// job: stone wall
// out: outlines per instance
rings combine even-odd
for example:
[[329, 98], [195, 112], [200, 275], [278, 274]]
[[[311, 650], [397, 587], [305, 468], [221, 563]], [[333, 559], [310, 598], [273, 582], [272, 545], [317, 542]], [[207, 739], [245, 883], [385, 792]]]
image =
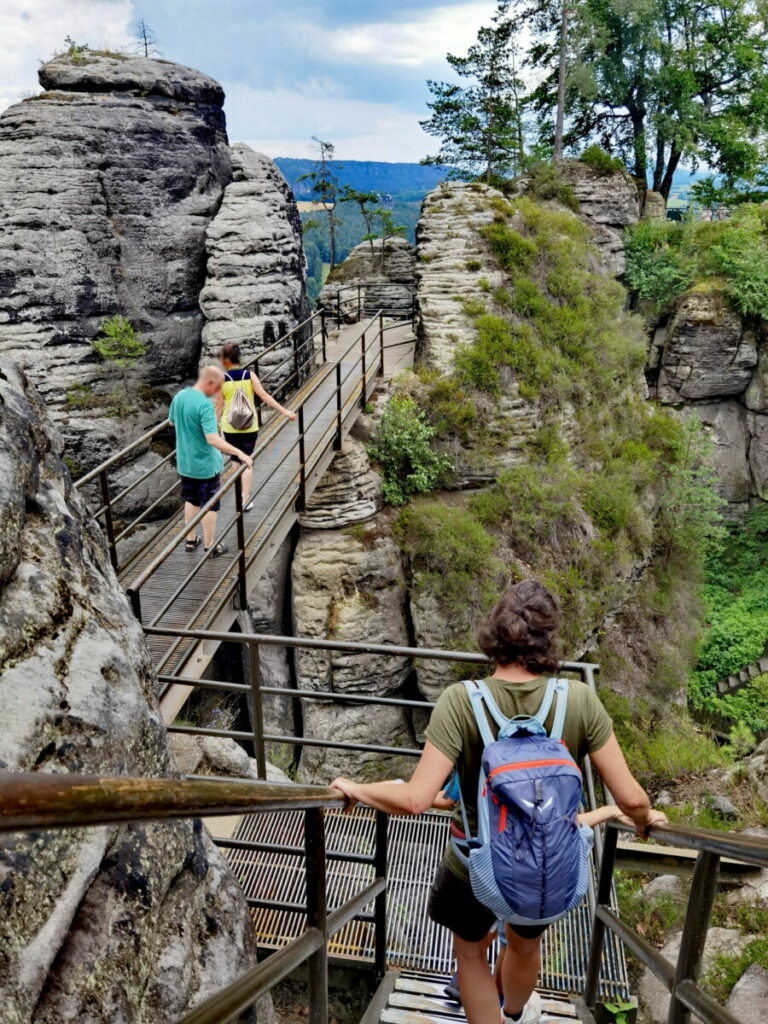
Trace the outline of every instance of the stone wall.
[[[308, 317], [308, 308], [305, 286], [305, 262], [300, 218], [289, 186], [273, 161], [241, 143], [232, 146], [233, 182], [226, 187], [220, 210], [208, 227], [206, 239], [208, 257], [206, 283], [199, 297], [204, 318], [202, 359], [213, 359], [221, 345], [227, 342], [239, 343], [246, 355], [255, 355]], [[259, 372], [265, 377], [268, 367], [284, 361], [289, 351], [278, 349], [260, 365]]]
[[[246, 970], [256, 959], [249, 911], [238, 884], [198, 820], [14, 835], [0, 850], [0, 1005], [3, 1024], [173, 1024], [195, 1003]], [[142, 632], [110, 567], [102, 537], [89, 520], [63, 466], [61, 439], [35, 392], [13, 364], [2, 359], [0, 366], [0, 691], [4, 711], [0, 750], [1, 770], [161, 776], [177, 774], [156, 700], [157, 685]]]
[[[198, 363], [202, 323], [198, 299], [205, 272], [204, 236], [232, 173], [223, 112], [223, 89], [207, 75], [166, 61], [85, 54], [76, 63], [65, 55], [42, 66], [38, 75], [45, 92], [6, 109], [0, 116], [0, 352], [19, 361], [43, 396], [67, 442], [68, 458], [79, 469], [86, 469], [164, 415], [167, 396], [154, 390], [187, 377]], [[129, 372], [99, 360], [90, 344], [106, 318], [118, 314], [130, 319], [148, 352]], [[85, 385], [86, 396], [72, 388]]]

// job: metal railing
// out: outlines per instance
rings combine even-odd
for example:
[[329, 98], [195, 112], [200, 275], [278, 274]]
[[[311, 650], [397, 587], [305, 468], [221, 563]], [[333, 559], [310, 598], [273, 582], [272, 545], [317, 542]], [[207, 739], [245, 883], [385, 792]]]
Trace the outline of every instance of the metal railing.
[[[373, 305], [367, 302], [367, 291], [369, 287], [376, 288], [373, 282], [369, 285], [362, 283], [340, 285], [336, 290], [329, 305], [320, 307], [324, 311], [333, 316], [339, 326], [351, 317], [359, 321], [376, 310]], [[387, 308], [384, 312], [385, 316], [394, 318], [415, 324], [417, 319], [417, 298], [416, 289], [411, 289], [410, 300], [405, 306], [396, 308]]]
[[[150, 521], [179, 488], [179, 481], [175, 480], [156, 498], [125, 525], [119, 525], [120, 505], [134, 492], [162, 470], [175, 457], [175, 447], [164, 455], [161, 460], [116, 493], [112, 493], [110, 473], [123, 464], [128, 456], [142, 450], [150, 451], [155, 438], [171, 429], [167, 418], [76, 481], [75, 486], [80, 492], [92, 485], [97, 486], [101, 504], [91, 515], [104, 527], [112, 566], [119, 571], [138, 558], [152, 542], [152, 537], [133, 552], [122, 565], [117, 546], [130, 538], [141, 525]], [[266, 348], [245, 360], [242, 365], [253, 370], [267, 388], [283, 394], [294, 388], [318, 369], [318, 357], [322, 367], [327, 361], [328, 326], [326, 311], [318, 310]], [[258, 428], [264, 425], [264, 406], [257, 398], [255, 403]], [[291, 349], [286, 356], [280, 355], [285, 348]]]
[[[229, 474], [219, 489], [186, 525], [186, 529], [173, 536], [151, 561], [131, 580], [126, 588], [136, 616], [143, 622], [141, 590], [228, 491], [234, 487], [235, 515], [219, 534], [219, 541], [235, 530], [236, 544], [232, 556], [221, 557], [222, 570], [216, 580], [207, 584], [208, 594], [213, 595], [205, 623], [210, 626], [226, 605], [234, 601], [240, 609], [246, 607], [250, 567], [276, 531], [285, 511], [300, 511], [305, 507], [308, 494], [308, 481], [327, 452], [341, 449], [346, 424], [355, 407], [367, 405], [374, 378], [384, 375], [385, 327], [383, 315], [377, 313], [362, 325], [359, 333], [339, 356], [320, 371], [318, 385], [302, 397], [296, 407], [298, 428], [285, 419], [254, 449], [253, 462], [256, 467], [259, 457], [283, 434], [296, 429], [296, 434], [281, 451], [281, 468], [295, 460], [294, 471], [266, 509], [256, 516], [251, 514], [246, 525], [240, 486], [235, 486], [246, 469], [242, 465]], [[212, 550], [207, 552], [168, 594], [145, 624], [157, 626], [215, 554]], [[324, 404], [307, 420], [305, 409], [322, 381], [330, 381], [329, 403]], [[179, 646], [178, 642], [169, 648], [157, 668], [162, 672]], [[197, 608], [187, 624], [190, 630], [199, 616]]]
[[[304, 848], [306, 891], [306, 928], [301, 936], [202, 1002], [184, 1016], [178, 1024], [224, 1024], [243, 1012], [305, 962], [308, 970], [310, 1024], [328, 1024], [328, 941], [353, 919], [373, 920], [376, 938], [376, 966], [380, 975], [384, 973], [386, 932], [386, 816], [377, 814], [375, 854], [369, 860], [375, 871], [375, 879], [330, 913], [326, 901], [326, 849], [324, 809], [343, 806], [344, 798], [338, 791], [317, 787], [215, 779], [171, 779], [85, 776], [39, 773], [0, 773], [0, 833], [66, 828], [129, 822], [219, 816], [235, 813], [258, 814], [289, 810], [304, 812]], [[376, 908], [373, 916], [362, 913], [373, 902]], [[335, 859], [346, 859], [346, 855], [333, 853]]]

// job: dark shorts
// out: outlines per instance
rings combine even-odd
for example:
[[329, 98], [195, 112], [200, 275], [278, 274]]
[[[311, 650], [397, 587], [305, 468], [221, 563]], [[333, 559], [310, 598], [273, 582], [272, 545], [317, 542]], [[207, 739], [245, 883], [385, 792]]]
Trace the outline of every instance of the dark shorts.
[[[493, 912], [478, 901], [472, 891], [469, 881], [463, 880], [453, 873], [445, 864], [440, 864], [431, 889], [428, 904], [428, 914], [432, 920], [448, 929], [466, 942], [480, 942], [494, 928], [496, 917]], [[536, 926], [510, 925], [513, 931], [522, 938], [530, 939], [537, 938], [545, 932], [547, 926]]]
[[224, 432], [224, 437], [226, 441], [241, 451], [248, 455], [252, 455], [255, 447], [258, 433], [257, 430], [245, 433], [236, 433]]
[[[181, 476], [181, 492], [183, 500], [198, 508], [206, 504], [221, 487], [220, 474], [207, 479], [200, 479]], [[218, 511], [221, 503], [217, 501], [210, 511]]]

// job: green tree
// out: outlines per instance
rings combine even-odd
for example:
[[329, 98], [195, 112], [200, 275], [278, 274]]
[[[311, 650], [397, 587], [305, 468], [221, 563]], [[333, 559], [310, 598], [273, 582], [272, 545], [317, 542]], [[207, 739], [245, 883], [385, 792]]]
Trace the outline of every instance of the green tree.
[[317, 201], [322, 204], [327, 217], [330, 263], [331, 269], [336, 263], [336, 231], [340, 221], [334, 211], [339, 198], [340, 186], [336, 171], [340, 168], [333, 162], [335, 147], [331, 142], [312, 136], [318, 152], [318, 157], [314, 170], [300, 177], [298, 181], [308, 181], [312, 183], [311, 192]]
[[382, 268], [386, 265], [387, 242], [390, 238], [399, 237], [404, 237], [408, 231], [405, 226], [396, 224], [394, 214], [387, 207], [380, 206], [374, 212], [374, 218], [379, 227], [379, 234], [382, 240], [381, 257]]
[[370, 243], [371, 254], [372, 258], [375, 252], [373, 242], [377, 236], [374, 227], [379, 199], [377, 193], [360, 191], [346, 184], [342, 188], [340, 194], [340, 203], [353, 203], [357, 205], [365, 227], [365, 233], [362, 240]]
[[[566, 118], [564, 145], [582, 145], [591, 138], [622, 157], [638, 176], [667, 198], [681, 160], [695, 166], [702, 161], [728, 179], [751, 179], [765, 163], [768, 99], [768, 39], [765, 26], [766, 12], [763, 0], [724, 0], [716, 5], [690, 0], [586, 0], [571, 7], [567, 27], [568, 67], [565, 86]], [[563, 6], [553, 0], [515, 0], [514, 25], [530, 27], [533, 37], [524, 63], [543, 78], [530, 97], [544, 137], [552, 138], [552, 114], [558, 107], [558, 84], [563, 66]]]
[[523, 86], [516, 67], [517, 54], [512, 20], [509, 15], [511, 0], [500, 0], [490, 26], [480, 28], [476, 41], [463, 56], [447, 54], [447, 62], [459, 79], [466, 80], [469, 84], [429, 81], [428, 86], [433, 98], [428, 105], [433, 114], [420, 124], [426, 132], [441, 140], [440, 152], [422, 162], [452, 166], [465, 176], [482, 178], [487, 182], [517, 174], [522, 169], [524, 154], [524, 134], [521, 97]]

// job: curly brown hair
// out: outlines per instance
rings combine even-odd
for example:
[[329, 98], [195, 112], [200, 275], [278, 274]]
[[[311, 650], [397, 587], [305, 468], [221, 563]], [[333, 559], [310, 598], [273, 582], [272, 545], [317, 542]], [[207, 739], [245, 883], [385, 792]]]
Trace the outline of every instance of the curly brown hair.
[[495, 665], [504, 666], [517, 663], [534, 673], [555, 672], [558, 666], [557, 649], [557, 630], [560, 620], [559, 608], [555, 598], [543, 585], [528, 579], [511, 586], [500, 599], [485, 621], [479, 626], [476, 636], [480, 648]]

